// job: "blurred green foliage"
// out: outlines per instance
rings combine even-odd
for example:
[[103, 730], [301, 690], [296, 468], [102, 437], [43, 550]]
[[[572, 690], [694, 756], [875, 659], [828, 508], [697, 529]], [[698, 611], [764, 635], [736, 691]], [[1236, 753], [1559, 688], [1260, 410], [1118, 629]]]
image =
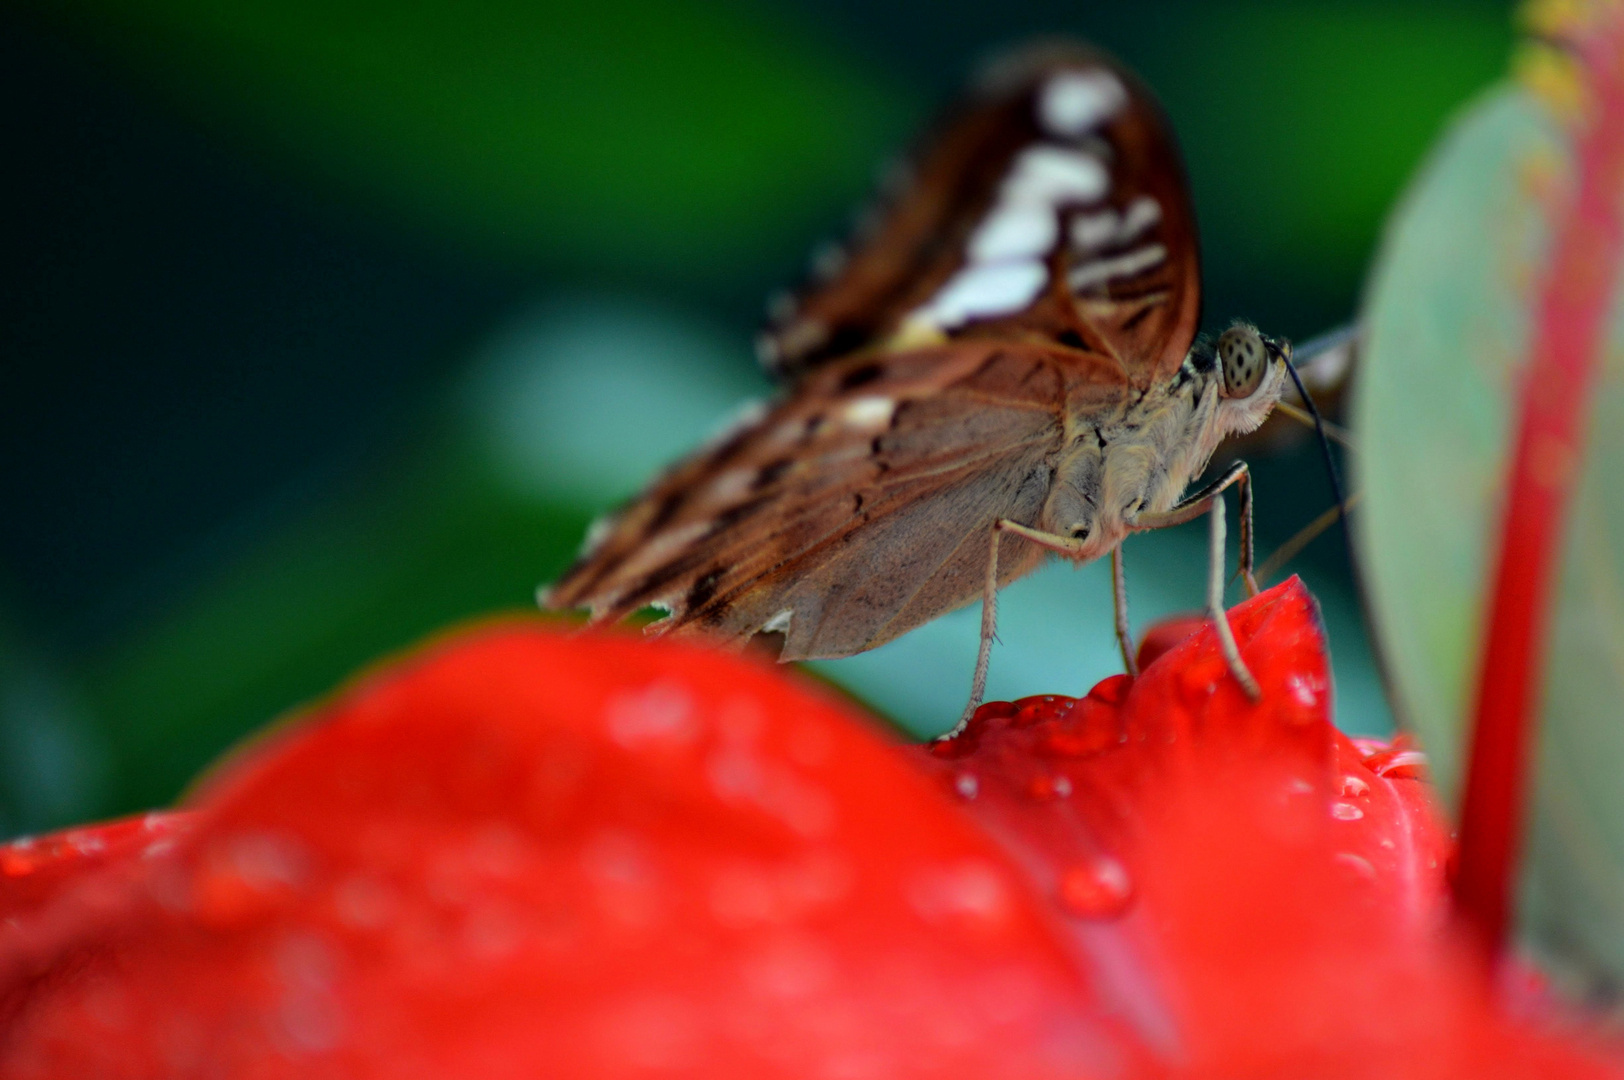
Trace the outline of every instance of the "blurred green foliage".
[[216, 123], [271, 146], [347, 185], [514, 257], [557, 259], [597, 269], [627, 265], [670, 273], [723, 273], [764, 252], [763, 219], [780, 231], [827, 202], [827, 189], [858, 190], [905, 123], [907, 94], [887, 72], [865, 69], [798, 21], [760, 7], [665, 0], [384, 4], [275, 0], [222, 4], [201, 0], [67, 0], [59, 10]]
[[[371, 372], [383, 405], [349, 425], [363, 450], [333, 438], [305, 448], [322, 468], [294, 465], [246, 490], [253, 514], [222, 508], [209, 527], [171, 528], [165, 557], [104, 567], [64, 546], [60, 571], [94, 575], [127, 601], [113, 611], [27, 599], [11, 604], [0, 641], [0, 736], [28, 750], [0, 780], [0, 827], [14, 831], [162, 803], [230, 743], [374, 660], [460, 618], [529, 605], [533, 588], [563, 567], [588, 520], [709, 423], [717, 402], [761, 391], [747, 345], [761, 296], [791, 278], [815, 238], [841, 231], [874, 171], [988, 48], [1041, 31], [1089, 36], [1124, 56], [1162, 95], [1183, 141], [1201, 216], [1212, 321], [1242, 313], [1298, 336], [1352, 313], [1365, 260], [1396, 191], [1449, 112], [1502, 70], [1511, 35], [1504, 3], [1152, 2], [1138, 5], [756, 4], [688, 0], [386, 5], [298, 0], [217, 5], [190, 0], [35, 0], [15, 25], [81, 51], [141, 111], [180, 118], [227, 158], [251, 163], [262, 189], [306, 192], [361, 234], [404, 238], [365, 257], [385, 264], [407, 249], [478, 294], [454, 343], [404, 344], [399, 366], [417, 372], [402, 406], [387, 369]], [[564, 294], [608, 298], [593, 354], [541, 333], [493, 400], [564, 394], [548, 372], [603, 373], [595, 397], [517, 422], [543, 426], [527, 468], [488, 446], [496, 414], [468, 404], [494, 345], [524, 311]], [[233, 466], [236, 351], [221, 352], [218, 380], [120, 452], [170, 455], [168, 501], [187, 499], [190, 460]], [[179, 363], [164, 344], [163, 320], [203, 319], [250, 328], [259, 295], [197, 312], [171, 267], [129, 254], [165, 307], [143, 313], [159, 343], [107, 354], [107, 372]], [[1325, 505], [1324, 483], [1312, 459], [1259, 465], [1262, 544], [1280, 541]], [[359, 364], [333, 313], [295, 306], [280, 311], [327, 366]], [[51, 478], [50, 494], [103, 514], [92, 482], [24, 446], [18, 468]], [[1351, 628], [1354, 607], [1334, 548], [1300, 565]], [[1129, 564], [1147, 583], [1183, 582], [1200, 557], [1173, 543]], [[166, 210], [185, 244], [220, 231], [219, 214], [265, 215], [252, 188], [237, 210]], [[1046, 590], [1091, 630], [1109, 628], [1091, 576]], [[1361, 643], [1338, 642], [1339, 687], [1374, 684]], [[342, 301], [406, 320], [411, 301], [370, 284]], [[1007, 685], [1007, 692], [1076, 689], [1098, 674], [1088, 662], [1046, 670], [1065, 685]], [[956, 687], [968, 670], [939, 658], [910, 677]], [[20, 359], [43, 370], [56, 360], [49, 325]], [[32, 507], [20, 499], [0, 508], [0, 529], [26, 532]], [[634, 342], [620, 333], [649, 309], [676, 313]], [[75, 292], [64, 308], [95, 321], [109, 297]], [[187, 415], [212, 417], [222, 432], [182, 443]], [[42, 180], [116, 193], [117, 174]], [[38, 265], [16, 271], [56, 286], [49, 233]], [[14, 554], [0, 575], [26, 586], [39, 565]], [[1182, 584], [1135, 608], [1140, 618], [1185, 600]], [[63, 123], [130, 124], [92, 104]], [[656, 435], [623, 457], [593, 438]], [[994, 678], [1040, 677], [994, 654]], [[82, 244], [76, 208], [51, 227]], [[292, 226], [321, 233], [327, 219], [308, 213]], [[96, 519], [98, 531], [134, 527], [115, 515]], [[154, 160], [176, 150], [152, 139]]]

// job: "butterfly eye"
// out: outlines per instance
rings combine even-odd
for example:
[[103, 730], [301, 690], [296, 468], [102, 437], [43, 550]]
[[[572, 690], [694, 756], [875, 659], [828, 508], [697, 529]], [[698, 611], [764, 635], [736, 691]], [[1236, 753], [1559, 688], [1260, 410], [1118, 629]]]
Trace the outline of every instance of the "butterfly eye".
[[1217, 349], [1221, 365], [1223, 396], [1231, 398], [1249, 397], [1260, 385], [1267, 366], [1268, 353], [1259, 332], [1245, 326], [1235, 326], [1224, 332], [1219, 339]]

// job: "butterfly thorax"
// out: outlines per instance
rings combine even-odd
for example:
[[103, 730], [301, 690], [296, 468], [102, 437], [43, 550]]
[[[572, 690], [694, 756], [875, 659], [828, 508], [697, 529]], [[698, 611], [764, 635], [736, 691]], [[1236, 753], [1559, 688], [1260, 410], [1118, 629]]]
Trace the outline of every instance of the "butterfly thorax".
[[1254, 393], [1244, 398], [1225, 398], [1221, 374], [1209, 349], [1194, 347], [1171, 381], [1138, 393], [1105, 411], [1090, 399], [1069, 410], [1064, 450], [1056, 463], [1054, 482], [1036, 527], [1081, 542], [1076, 558], [1084, 562], [1106, 554], [1124, 539], [1141, 513], [1166, 511], [1176, 503], [1225, 437], [1255, 429], [1270, 414], [1287, 381], [1283, 362], [1274, 360]]

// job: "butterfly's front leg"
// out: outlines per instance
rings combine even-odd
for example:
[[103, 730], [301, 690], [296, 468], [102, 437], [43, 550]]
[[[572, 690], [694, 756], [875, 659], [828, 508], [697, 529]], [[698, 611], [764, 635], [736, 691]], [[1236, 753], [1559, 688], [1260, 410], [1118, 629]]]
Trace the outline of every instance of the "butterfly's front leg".
[[1248, 465], [1243, 461], [1236, 461], [1216, 480], [1168, 511], [1140, 515], [1129, 528], [1136, 532], [1164, 528], [1193, 520], [1209, 510], [1213, 500], [1231, 486], [1237, 486], [1241, 518], [1239, 570], [1249, 596], [1256, 596], [1260, 591], [1254, 572], [1253, 490]]
[[1224, 587], [1226, 582], [1224, 505], [1221, 494], [1213, 497], [1211, 501], [1210, 519], [1211, 523], [1209, 556], [1208, 613], [1214, 624], [1226, 664], [1251, 701], [1258, 701], [1261, 697], [1261, 689], [1240, 656], [1224, 603]]

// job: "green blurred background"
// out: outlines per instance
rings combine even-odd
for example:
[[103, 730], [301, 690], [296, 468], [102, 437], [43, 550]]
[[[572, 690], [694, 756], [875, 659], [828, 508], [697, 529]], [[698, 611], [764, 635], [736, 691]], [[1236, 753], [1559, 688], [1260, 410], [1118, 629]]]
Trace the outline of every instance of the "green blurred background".
[[[529, 607], [534, 587], [564, 566], [589, 520], [765, 385], [749, 348], [766, 293], [796, 280], [815, 241], [841, 233], [876, 171], [990, 48], [1045, 33], [1081, 34], [1115, 51], [1158, 89], [1182, 139], [1203, 229], [1209, 327], [1239, 314], [1298, 339], [1348, 319], [1386, 209], [1447, 116], [1503, 70], [1512, 38], [1508, 4], [1484, 2], [967, 3], [600, 0], [596, 3], [68, 0], [0, 5], [4, 207], [0, 308], [0, 834], [162, 804], [231, 742], [374, 659], [460, 617]], [[998, 696], [1081, 690], [1113, 668], [1102, 571], [1057, 567], [1011, 590], [990, 690]], [[947, 726], [967, 685], [975, 644], [974, 610], [955, 614], [882, 651], [821, 668], [917, 733]], [[1295, 563], [1327, 606], [1344, 727], [1374, 732], [1387, 725], [1338, 539], [1328, 537]], [[1200, 603], [1200, 528], [1129, 544], [1136, 619]], [[1268, 550], [1329, 504], [1311, 447], [1256, 463], [1262, 550]]]

